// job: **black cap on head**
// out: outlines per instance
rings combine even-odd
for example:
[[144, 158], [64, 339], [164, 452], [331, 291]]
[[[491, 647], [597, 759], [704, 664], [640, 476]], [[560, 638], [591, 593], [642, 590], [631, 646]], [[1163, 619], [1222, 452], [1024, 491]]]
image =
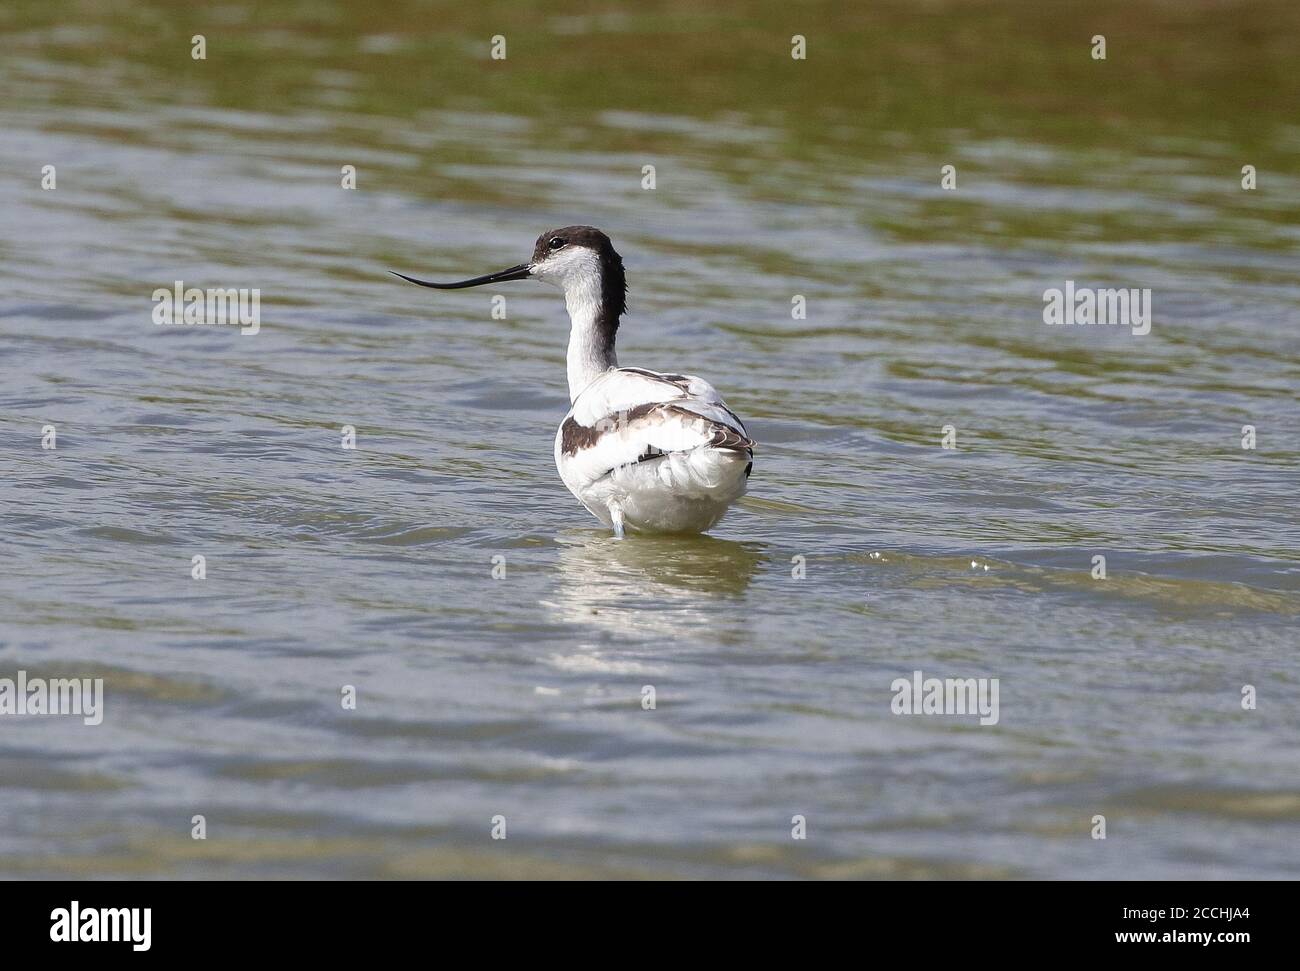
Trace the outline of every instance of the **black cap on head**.
[[622, 260], [605, 233], [591, 226], [577, 225], [550, 230], [543, 233], [537, 239], [532, 259], [533, 264], [540, 263], [570, 246], [586, 248], [596, 252], [601, 264], [603, 308], [616, 329], [618, 319], [626, 310], [626, 279]]

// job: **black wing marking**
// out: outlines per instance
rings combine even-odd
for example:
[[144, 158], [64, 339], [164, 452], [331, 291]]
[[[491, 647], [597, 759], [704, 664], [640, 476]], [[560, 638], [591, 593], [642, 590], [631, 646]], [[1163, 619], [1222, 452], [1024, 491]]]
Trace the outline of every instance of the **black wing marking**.
[[[727, 425], [707, 418], [675, 402], [646, 403], [602, 419], [593, 426], [583, 426], [569, 415], [561, 426], [560, 438], [561, 454], [571, 457], [596, 446], [602, 437], [655, 414], [682, 418], [709, 436], [707, 440], [690, 448], [709, 447], [745, 453], [751, 458], [755, 442], [745, 434]], [[654, 460], [672, 453], [648, 444], [645, 449], [634, 459], [616, 464], [596, 475], [598, 479], [623, 466]]]
[[[683, 397], [690, 397], [690, 377], [680, 374], [655, 372], [636, 367], [620, 367], [618, 371], [636, 374], [675, 387], [683, 392]], [[742, 434], [742, 439], [749, 443], [743, 447], [751, 448], [756, 444], [746, 437], [747, 431], [742, 420], [719, 397], [709, 401], [710, 404], [719, 408], [724, 411], [731, 417]], [[714, 447], [736, 447], [728, 444], [718, 444]], [[672, 404], [671, 400], [659, 404]]]
[[636, 374], [674, 386], [687, 393], [689, 389], [689, 380], [687, 376], [679, 374], [671, 374], [655, 372], [635, 367], [620, 367], [619, 371]]

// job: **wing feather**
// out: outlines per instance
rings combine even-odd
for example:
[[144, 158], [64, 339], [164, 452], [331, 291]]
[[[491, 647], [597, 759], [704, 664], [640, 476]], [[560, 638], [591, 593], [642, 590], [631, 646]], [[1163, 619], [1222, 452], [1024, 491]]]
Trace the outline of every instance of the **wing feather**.
[[669, 453], [687, 451], [705, 446], [751, 452], [755, 445], [741, 422], [710, 384], [694, 376], [657, 373], [634, 368], [610, 369], [583, 391], [561, 426], [556, 441], [556, 459], [564, 478], [585, 486], [620, 467], [663, 457]]

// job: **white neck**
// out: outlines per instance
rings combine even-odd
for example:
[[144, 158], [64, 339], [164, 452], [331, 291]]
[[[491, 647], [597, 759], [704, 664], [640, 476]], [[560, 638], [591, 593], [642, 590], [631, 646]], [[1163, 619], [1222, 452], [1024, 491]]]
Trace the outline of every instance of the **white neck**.
[[585, 278], [571, 280], [565, 288], [566, 306], [571, 319], [571, 329], [567, 355], [567, 374], [571, 401], [575, 400], [588, 385], [607, 370], [619, 366], [612, 341], [606, 341], [600, 332], [597, 319], [601, 309], [600, 279], [594, 273]]

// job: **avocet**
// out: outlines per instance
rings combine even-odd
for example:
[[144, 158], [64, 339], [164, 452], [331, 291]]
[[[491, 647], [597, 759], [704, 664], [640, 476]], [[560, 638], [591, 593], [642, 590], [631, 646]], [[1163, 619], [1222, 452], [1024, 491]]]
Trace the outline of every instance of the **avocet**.
[[454, 283], [436, 283], [394, 273], [406, 281], [435, 289], [458, 289], [532, 278], [562, 288], [571, 322], [567, 356], [567, 373], [571, 406], [555, 437], [554, 456], [561, 479], [582, 504], [621, 539], [625, 533], [696, 533], [711, 529], [746, 491], [755, 445], [742, 422], [710, 384], [696, 376], [619, 366], [615, 349], [616, 334], [627, 304], [624, 264], [606, 234], [590, 226], [571, 226], [546, 232], [538, 238], [530, 261], [498, 272]]

